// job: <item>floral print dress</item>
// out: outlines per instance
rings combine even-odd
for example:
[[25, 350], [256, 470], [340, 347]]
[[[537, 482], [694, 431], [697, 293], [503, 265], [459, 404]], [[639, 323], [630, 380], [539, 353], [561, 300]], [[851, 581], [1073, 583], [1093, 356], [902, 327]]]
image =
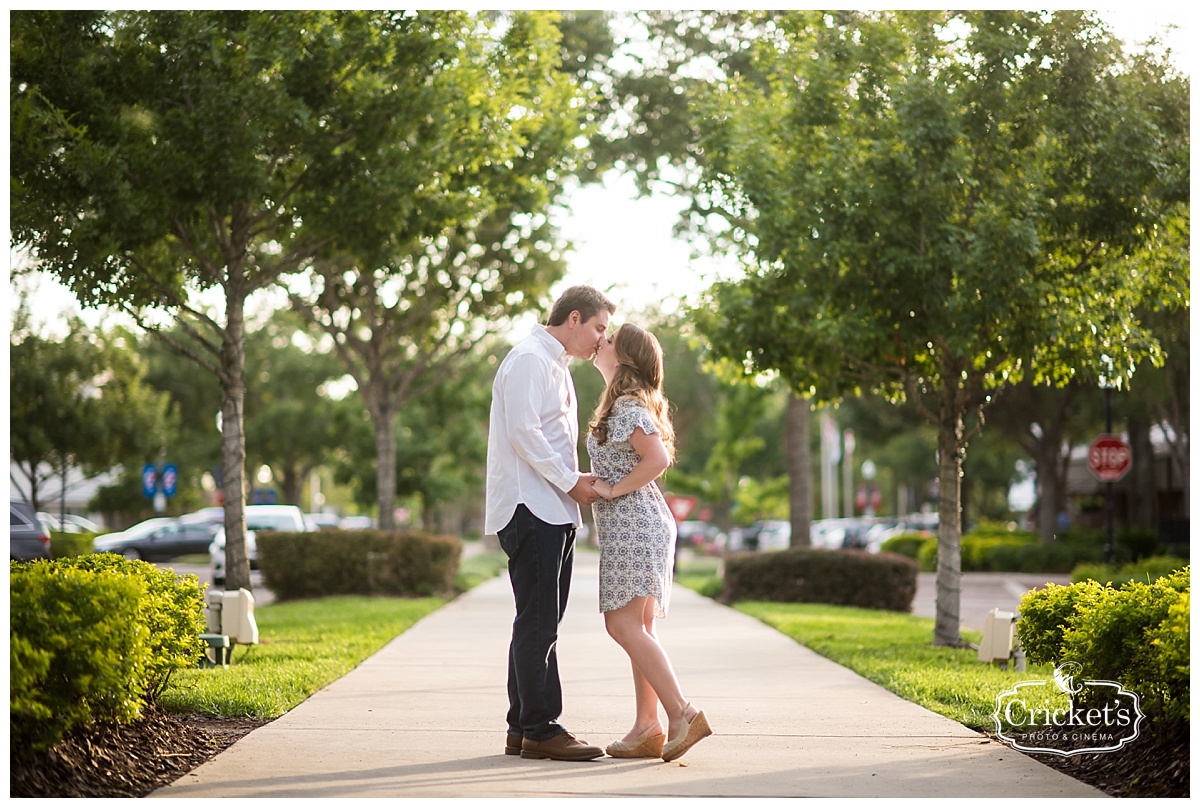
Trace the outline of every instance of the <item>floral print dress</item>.
[[[598, 500], [592, 505], [600, 552], [600, 612], [611, 611], [622, 607], [635, 597], [649, 596], [655, 598], [655, 617], [666, 618], [672, 582], [676, 534], [675, 520], [658, 486], [653, 482], [637, 490], [612, 500]], [[614, 405], [608, 420], [608, 440], [600, 446], [592, 434], [588, 434], [587, 445], [592, 473], [613, 485], [626, 476], [640, 462], [640, 457], [628, 440], [635, 428], [640, 426], [647, 435], [659, 432], [645, 406], [634, 398], [620, 398]]]

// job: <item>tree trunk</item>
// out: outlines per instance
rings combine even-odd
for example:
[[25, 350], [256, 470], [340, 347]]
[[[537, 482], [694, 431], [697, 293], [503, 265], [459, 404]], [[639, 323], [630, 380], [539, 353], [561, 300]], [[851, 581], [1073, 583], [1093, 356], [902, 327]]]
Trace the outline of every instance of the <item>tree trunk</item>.
[[305, 509], [302, 500], [303, 487], [308, 471], [290, 464], [280, 469], [280, 485], [283, 503], [293, 504]]
[[[963, 417], [962, 392], [956, 388], [944, 391], [939, 413], [938, 436], [939, 462], [939, 511], [934, 646], [961, 646], [960, 628], [961, 574], [961, 509], [960, 504], [963, 445]], [[953, 377], [949, 378], [948, 385], [954, 385]]]
[[377, 524], [380, 530], [390, 531], [395, 529], [395, 510], [397, 471], [396, 467], [395, 422], [395, 405], [389, 406], [389, 402], [379, 400], [378, 396], [368, 394], [368, 410], [374, 427], [377, 469], [376, 477], [377, 485], [377, 499], [379, 511]]
[[245, 369], [244, 294], [231, 284], [226, 289], [227, 321], [222, 338], [222, 367], [220, 373], [222, 396], [222, 488], [224, 503], [226, 591], [235, 591], [242, 588], [252, 590], [249, 561], [245, 541], [246, 526], [245, 513], [246, 491], [245, 465], [246, 459], [244, 428]]
[[789, 392], [787, 404], [786, 420], [787, 462], [789, 478], [789, 497], [791, 532], [790, 547], [806, 547], [811, 545], [812, 497], [812, 472], [810, 434], [810, 406], [807, 400]]
[[1129, 525], [1158, 530], [1157, 487], [1152, 442], [1150, 438], [1150, 424], [1140, 415], [1127, 418], [1127, 428], [1131, 452]]
[[1035, 460], [1037, 471], [1037, 526], [1040, 539], [1044, 542], [1053, 542], [1058, 531], [1057, 523], [1062, 497], [1060, 486], [1060, 464], [1061, 454], [1057, 447], [1057, 440], [1046, 436], [1036, 442], [1037, 453]]

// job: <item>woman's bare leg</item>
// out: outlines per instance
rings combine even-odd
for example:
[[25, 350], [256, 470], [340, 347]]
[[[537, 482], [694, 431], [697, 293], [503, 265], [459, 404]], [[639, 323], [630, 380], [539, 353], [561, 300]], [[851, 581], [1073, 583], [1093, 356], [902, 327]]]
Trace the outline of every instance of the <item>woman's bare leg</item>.
[[637, 716], [635, 727], [625, 739], [630, 741], [658, 722], [657, 708], [653, 708], [653, 719], [650, 719], [650, 706], [656, 700], [663, 705], [668, 717], [669, 737], [681, 728], [687, 702], [683, 695], [670, 662], [654, 631], [653, 616], [653, 597], [638, 597], [619, 609], [603, 613], [607, 631], [629, 656], [633, 667]]

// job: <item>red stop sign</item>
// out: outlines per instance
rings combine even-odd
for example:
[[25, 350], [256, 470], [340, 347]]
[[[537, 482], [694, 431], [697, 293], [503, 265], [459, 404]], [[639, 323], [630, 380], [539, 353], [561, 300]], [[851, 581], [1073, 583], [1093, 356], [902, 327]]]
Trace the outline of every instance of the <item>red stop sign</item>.
[[1126, 475], [1131, 465], [1131, 451], [1129, 445], [1117, 435], [1109, 434], [1102, 434], [1095, 439], [1089, 447], [1088, 458], [1088, 467], [1095, 478], [1102, 482], [1116, 482]]

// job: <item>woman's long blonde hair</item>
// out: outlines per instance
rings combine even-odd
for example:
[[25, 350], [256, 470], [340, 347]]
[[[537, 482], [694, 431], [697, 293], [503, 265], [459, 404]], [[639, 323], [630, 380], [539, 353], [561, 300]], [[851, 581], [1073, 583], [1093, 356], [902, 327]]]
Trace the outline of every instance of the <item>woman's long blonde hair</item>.
[[664, 361], [661, 346], [654, 336], [638, 326], [626, 323], [617, 330], [613, 338], [613, 348], [616, 352], [617, 364], [614, 376], [602, 395], [589, 426], [598, 443], [604, 445], [608, 436], [608, 421], [615, 403], [622, 397], [632, 397], [646, 406], [653, 421], [659, 430], [671, 461], [675, 457], [674, 432], [669, 413], [669, 403], [663, 392]]

